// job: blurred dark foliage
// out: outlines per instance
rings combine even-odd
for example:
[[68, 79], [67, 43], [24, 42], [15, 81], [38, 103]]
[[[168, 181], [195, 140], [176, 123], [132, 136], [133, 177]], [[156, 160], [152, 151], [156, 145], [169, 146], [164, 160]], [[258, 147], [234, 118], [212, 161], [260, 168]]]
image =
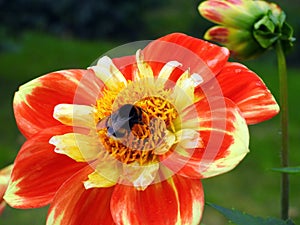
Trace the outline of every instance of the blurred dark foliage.
[[139, 34], [145, 32], [146, 27], [144, 19], [141, 15], [150, 8], [153, 9], [166, 3], [159, 0], [132, 0], [130, 1], [118, 0], [32, 0], [0, 0], [0, 25], [7, 28], [9, 33], [17, 34], [25, 30], [31, 29], [53, 33], [58, 35], [73, 36], [86, 39], [111, 38], [118, 39], [118, 37], [129, 40], [135, 40], [139, 38]]
[[[32, 30], [55, 35], [60, 37], [85, 39], [90, 40], [111, 40], [123, 42], [127, 42], [146, 39], [150, 40], [172, 32], [182, 32], [199, 38], [203, 37], [205, 30], [214, 25], [200, 16], [197, 9], [198, 4], [203, 0], [125, 0], [87, 0], [83, 1], [79, 0], [0, 0], [0, 52], [14, 51], [18, 49], [15, 39], [21, 36], [23, 31]], [[295, 0], [269, 0], [280, 5], [287, 14], [287, 21], [293, 26], [296, 39], [295, 46], [293, 50], [287, 54], [288, 64], [295, 66], [300, 66], [299, 62], [300, 52], [299, 36], [300, 32], [300, 21], [297, 16], [299, 12], [300, 5], [295, 5], [291, 6]]]

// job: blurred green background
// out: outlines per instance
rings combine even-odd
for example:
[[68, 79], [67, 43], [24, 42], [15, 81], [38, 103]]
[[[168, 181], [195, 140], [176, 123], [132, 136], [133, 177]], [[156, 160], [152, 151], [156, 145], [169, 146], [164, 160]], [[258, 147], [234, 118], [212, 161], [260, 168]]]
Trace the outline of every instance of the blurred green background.
[[[201, 38], [207, 28], [213, 25], [198, 14], [197, 7], [201, 1], [171, 0], [162, 1], [156, 0], [115, 1], [103, 0], [89, 0], [85, 1], [71, 0], [52, 1], [48, 0], [1, 0], [0, 5], [0, 94], [1, 98], [0, 111], [0, 168], [12, 163], [24, 139], [16, 127], [13, 115], [12, 106], [13, 95], [20, 85], [38, 76], [55, 70], [71, 68], [85, 68], [101, 55], [113, 48], [131, 41], [154, 39], [172, 32], [183, 32], [193, 36]], [[250, 127], [251, 140], [250, 145], [251, 152], [239, 166], [231, 172], [214, 178], [203, 180], [206, 200], [213, 203], [229, 208], [233, 207], [251, 214], [265, 217], [269, 216], [280, 217], [280, 175], [269, 170], [274, 167], [280, 167], [280, 155], [279, 116], [270, 120]], [[289, 68], [289, 100], [290, 112], [289, 116], [290, 142], [290, 165], [300, 165], [300, 106], [299, 102], [300, 68], [299, 60], [300, 54], [300, 46], [297, 42], [294, 50], [288, 55], [287, 60]], [[7, 207], [0, 218], [0, 225], [44, 225], [48, 208], [24, 210], [18, 210]], [[248, 61], [244, 63], [260, 75], [277, 99], [279, 99], [276, 57], [272, 51], [257, 60]], [[300, 223], [300, 175], [291, 175], [290, 214], [297, 224]], [[288, 20], [295, 30], [296, 38], [300, 31], [300, 22], [298, 17], [300, 6], [295, 4], [294, 0], [277, 1], [277, 3], [288, 13]], [[224, 225], [228, 223], [219, 213], [206, 206], [202, 223], [208, 225]]]

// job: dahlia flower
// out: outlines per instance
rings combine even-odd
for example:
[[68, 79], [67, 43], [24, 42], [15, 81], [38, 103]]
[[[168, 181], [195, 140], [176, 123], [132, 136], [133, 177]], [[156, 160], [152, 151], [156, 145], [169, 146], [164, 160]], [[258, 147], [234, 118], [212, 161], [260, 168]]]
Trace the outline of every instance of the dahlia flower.
[[52, 72], [31, 81], [21, 86], [14, 99], [14, 112], [18, 127], [27, 140], [22, 147], [15, 161], [10, 182], [4, 198], [12, 207], [21, 208], [41, 207], [50, 204], [47, 225], [146, 224], [199, 224], [203, 209], [204, 197], [201, 179], [218, 175], [233, 169], [248, 153], [249, 137], [247, 125], [257, 123], [270, 118], [277, 114], [279, 109], [275, 100], [261, 79], [246, 67], [238, 63], [227, 62], [230, 53], [227, 49], [180, 33], [174, 33], [150, 42], [146, 47], [132, 55], [117, 58], [101, 57], [96, 64], [86, 69], [75, 69]]

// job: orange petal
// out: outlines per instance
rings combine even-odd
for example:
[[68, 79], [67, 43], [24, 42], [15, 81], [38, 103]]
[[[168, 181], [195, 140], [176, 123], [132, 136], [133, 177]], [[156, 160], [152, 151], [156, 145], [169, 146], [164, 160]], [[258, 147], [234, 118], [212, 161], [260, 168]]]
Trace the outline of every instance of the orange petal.
[[161, 162], [174, 172], [190, 178], [204, 178], [218, 175], [226, 172], [234, 168], [245, 156], [248, 152], [249, 136], [247, 125], [238, 108], [231, 100], [224, 98], [214, 98], [209, 101], [206, 99], [195, 103], [194, 107], [190, 107], [185, 111], [187, 120], [183, 122], [182, 126], [188, 126], [194, 118], [189, 118], [189, 114], [191, 114], [192, 110], [197, 109], [199, 117], [199, 131], [203, 147], [199, 147], [184, 149], [183, 146], [178, 145], [172, 154], [165, 155], [161, 157]]
[[[16, 92], [13, 105], [14, 105], [14, 111], [17, 124], [23, 135], [28, 138], [45, 128], [61, 124], [60, 122], [54, 119], [53, 116], [54, 107], [58, 104], [63, 103], [74, 103], [75, 100], [77, 104], [86, 104], [90, 105], [95, 102], [96, 97], [98, 94], [101, 85], [99, 79], [95, 78], [94, 73], [89, 70], [64, 70], [62, 71], [54, 72], [40, 77], [25, 84], [20, 87], [18, 92]], [[89, 76], [89, 79], [85, 78]]]
[[[175, 82], [182, 75], [184, 71], [189, 70], [191, 74], [197, 74], [203, 78], [204, 82], [213, 78], [215, 74], [219, 72], [227, 61], [229, 57], [229, 50], [227, 49], [200, 39], [195, 38], [181, 33], [172, 33], [151, 42], [141, 51], [144, 57], [144, 61], [148, 63], [153, 71], [154, 76], [158, 76], [163, 68], [167, 63], [175, 61], [182, 66], [174, 68], [174, 69], [169, 79]], [[136, 60], [134, 56], [125, 56], [118, 58], [114, 58], [113, 62], [122, 73], [127, 80], [132, 80], [137, 66]]]
[[61, 187], [58, 191], [50, 208], [47, 221], [47, 225], [111, 225], [115, 224], [112, 219], [110, 208], [110, 203], [113, 187], [109, 188], [93, 188], [86, 190], [84, 186], [83, 181], [87, 179], [88, 175], [94, 171], [94, 168], [87, 166], [81, 170], [67, 181]]
[[60, 186], [71, 176], [77, 171], [87, 164], [83, 163], [78, 163], [66, 156], [61, 155], [54, 152], [55, 146], [48, 143], [49, 139], [55, 134], [63, 134], [71, 131], [72, 127], [59, 126], [46, 129], [35, 135], [32, 138], [25, 142], [17, 156], [15, 161], [10, 183], [4, 197], [7, 203], [13, 207], [18, 208], [28, 208], [45, 206], [51, 202], [54, 195]]
[[224, 96], [230, 99], [236, 103], [240, 109], [248, 124], [253, 124], [261, 122], [271, 118], [278, 114], [279, 110], [279, 107], [275, 99], [262, 80], [253, 72], [246, 67], [241, 64], [237, 63], [227, 63], [221, 72], [217, 75], [217, 79], [223, 92]]
[[165, 36], [154, 41], [149, 44], [143, 51], [144, 56], [144, 60], [149, 62], [153, 70], [155, 75], [157, 75], [161, 69], [167, 62], [172, 61], [176, 61], [182, 64], [182, 68], [176, 68], [169, 79], [176, 81], [183, 71], [190, 70], [191, 74], [195, 73], [199, 74], [203, 77], [204, 81], [206, 81], [212, 78], [214, 74], [218, 73], [226, 62], [229, 56], [229, 50], [225, 48], [218, 46], [203, 40], [199, 39], [180, 33], [174, 33]]
[[132, 186], [120, 185], [116, 186], [111, 199], [111, 211], [116, 224], [147, 225], [183, 224], [181, 225], [199, 224], [202, 214], [204, 201], [202, 185], [200, 181], [188, 179], [179, 176], [175, 176], [167, 180], [149, 186], [143, 191], [138, 190]]
[[116, 58], [112, 59], [112, 60], [115, 65], [120, 71], [122, 73], [126, 80], [133, 80], [133, 77], [136, 70], [136, 59], [135, 55], [130, 55], [132, 56], [126, 56], [118, 58]]

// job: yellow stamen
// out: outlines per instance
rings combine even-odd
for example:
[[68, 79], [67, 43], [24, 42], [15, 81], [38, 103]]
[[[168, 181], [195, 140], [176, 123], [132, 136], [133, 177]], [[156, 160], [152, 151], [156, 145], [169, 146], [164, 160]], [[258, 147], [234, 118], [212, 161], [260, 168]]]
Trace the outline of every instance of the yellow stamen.
[[116, 85], [116, 88], [110, 89], [109, 90], [105, 89], [103, 91], [103, 97], [97, 100], [97, 104], [96, 106], [97, 110], [95, 117], [98, 119], [102, 119], [110, 115], [112, 111], [112, 107], [115, 99], [116, 97], [119, 93], [125, 86], [123, 83], [118, 83], [120, 84]]
[[[99, 129], [98, 133], [100, 140], [107, 152], [122, 163], [129, 164], [136, 162], [140, 165], [149, 164], [158, 160], [156, 152], [167, 152], [171, 146], [170, 145], [170, 141], [169, 134], [175, 132], [175, 127], [173, 121], [179, 116], [175, 108], [171, 102], [161, 97], [151, 96], [147, 96], [135, 102], [134, 105], [141, 109], [141, 122], [133, 125], [130, 130], [126, 130], [123, 138], [117, 138], [108, 134], [107, 128]], [[116, 97], [120, 90], [105, 90], [102, 98], [97, 101], [96, 111], [97, 109], [96, 117], [100, 120], [116, 112], [112, 106]], [[129, 98], [131, 97], [122, 95], [122, 98]]]

